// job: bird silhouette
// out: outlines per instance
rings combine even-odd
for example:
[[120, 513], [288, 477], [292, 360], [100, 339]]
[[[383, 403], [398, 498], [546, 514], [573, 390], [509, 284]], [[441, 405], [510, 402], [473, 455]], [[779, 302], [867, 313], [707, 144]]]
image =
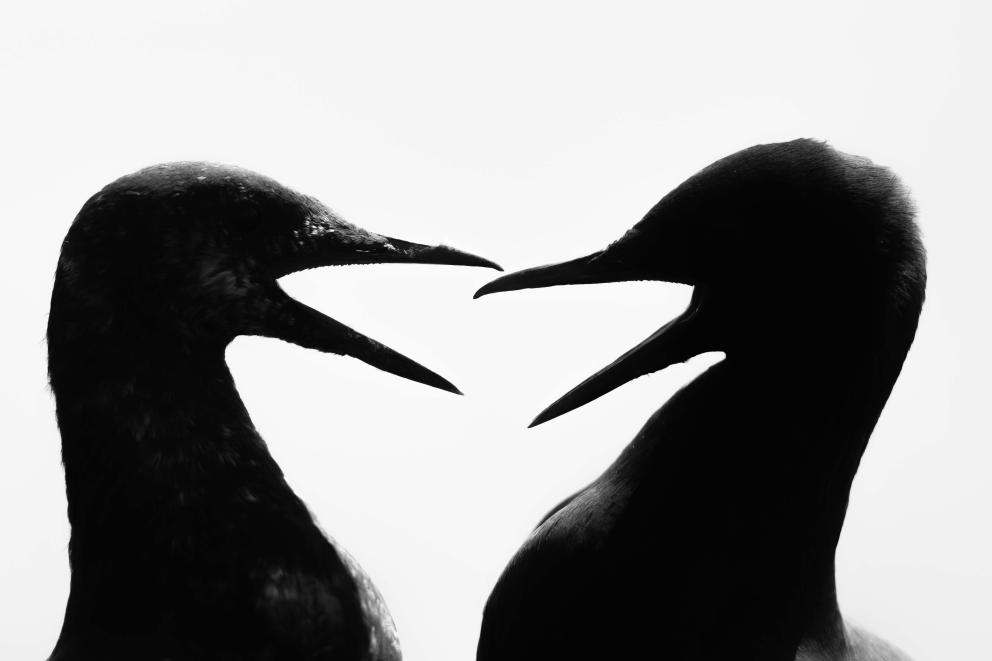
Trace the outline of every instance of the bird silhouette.
[[907, 192], [889, 170], [813, 140], [753, 146], [713, 163], [671, 191], [636, 225], [606, 249], [572, 261], [508, 274], [482, 287], [477, 294], [570, 284], [657, 280], [694, 286], [686, 311], [543, 411], [531, 426], [573, 410], [631, 380], [708, 351], [726, 356], [670, 398], [598, 479], [554, 508], [538, 525], [503, 572], [486, 605], [478, 649], [478, 661], [629, 659], [702, 660], [904, 660], [898, 649], [842, 619], [837, 602], [833, 561], [855, 471], [914, 337], [924, 297], [925, 259]]
[[87, 201], [69, 229], [58, 260], [48, 329], [49, 369], [61, 435], [71, 536], [69, 545], [71, 584], [63, 627], [51, 657], [52, 661], [399, 660], [400, 652], [392, 621], [379, 594], [357, 564], [319, 530], [305, 504], [293, 493], [250, 420], [224, 359], [225, 346], [238, 335], [269, 336], [325, 352], [352, 356], [387, 372], [456, 393], [456, 387], [430, 370], [288, 296], [276, 282], [283, 274], [326, 265], [396, 262], [500, 267], [489, 261], [443, 246], [426, 246], [371, 233], [342, 220], [319, 201], [244, 169], [207, 163], [174, 163], [154, 166], [116, 180]]

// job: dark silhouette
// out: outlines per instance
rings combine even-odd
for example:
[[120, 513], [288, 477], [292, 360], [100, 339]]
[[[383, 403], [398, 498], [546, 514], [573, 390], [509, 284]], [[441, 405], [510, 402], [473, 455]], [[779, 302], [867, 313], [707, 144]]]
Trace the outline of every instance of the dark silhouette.
[[444, 246], [430, 247], [373, 234], [341, 220], [317, 200], [285, 188], [271, 179], [237, 168], [201, 163], [177, 163], [150, 167], [115, 181], [87, 201], [66, 235], [56, 273], [48, 332], [50, 376], [62, 435], [70, 533], [71, 588], [62, 631], [51, 658], [56, 661], [397, 660], [401, 656], [390, 616], [367, 575], [319, 530], [303, 502], [291, 491], [244, 408], [224, 359], [225, 346], [238, 335], [267, 335], [326, 352], [353, 356], [385, 371], [456, 393], [455, 386], [424, 367], [287, 296], [276, 282], [282, 274], [325, 265], [392, 262], [471, 265], [500, 268], [491, 262]]
[[871, 432], [890, 393], [915, 334], [925, 288], [924, 255], [905, 190], [888, 170], [810, 139], [748, 148], [710, 165], [665, 196], [637, 225], [605, 250], [569, 262], [511, 273], [484, 286], [476, 295], [535, 287], [657, 279], [695, 286], [688, 310], [543, 411], [532, 424], [544, 422], [578, 407], [635, 378], [708, 351], [723, 351], [726, 357], [671, 397], [602, 476], [548, 513], [506, 568], [487, 603], [478, 651], [479, 661], [650, 659], [682, 660], [903, 659], [903, 654], [868, 633], [845, 624], [837, 607], [833, 556], [844, 519], [851, 483]]

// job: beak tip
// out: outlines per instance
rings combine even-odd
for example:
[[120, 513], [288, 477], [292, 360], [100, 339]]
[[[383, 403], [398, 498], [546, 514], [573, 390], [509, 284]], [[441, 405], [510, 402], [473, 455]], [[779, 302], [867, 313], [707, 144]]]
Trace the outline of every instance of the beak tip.
[[489, 282], [478, 289], [472, 299], [477, 299], [484, 296], [501, 291], [503, 291], [499, 285], [502, 278], [497, 278], [497, 279]]
[[477, 258], [478, 261], [467, 265], [472, 266], [477, 266], [485, 268], [490, 268], [500, 272], [503, 272], [504, 269], [498, 264], [490, 260], [483, 258]]
[[452, 265], [460, 265], [474, 267], [490, 268], [502, 272], [503, 270], [500, 265], [488, 259], [479, 256], [442, 245], [433, 248], [431, 252], [439, 254], [443, 253], [447, 257], [451, 258], [449, 262]]
[[463, 396], [463, 393], [453, 384], [442, 377], [439, 376], [428, 384], [442, 390], [456, 395]]
[[556, 416], [552, 414], [547, 410], [545, 410], [538, 415], [526, 428], [531, 429], [548, 421]]

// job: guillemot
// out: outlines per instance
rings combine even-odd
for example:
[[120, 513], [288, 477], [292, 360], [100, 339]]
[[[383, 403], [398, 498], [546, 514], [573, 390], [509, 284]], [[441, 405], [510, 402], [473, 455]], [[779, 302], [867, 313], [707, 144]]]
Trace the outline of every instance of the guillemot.
[[482, 287], [477, 294], [570, 284], [655, 280], [692, 285], [693, 294], [687, 311], [542, 411], [532, 426], [569, 412], [638, 377], [707, 352], [723, 352], [725, 357], [673, 396], [647, 423], [612, 465], [598, 479], [554, 508], [539, 524], [503, 572], [487, 603], [478, 648], [478, 661], [621, 659], [889, 660], [906, 658], [896, 648], [843, 620], [835, 597], [834, 556], [855, 471], [914, 337], [924, 297], [925, 258], [907, 191], [889, 170], [814, 140], [753, 146], [713, 163], [671, 191], [621, 238], [602, 251], [567, 262], [508, 274]]
[[341, 264], [406, 263], [449, 264], [500, 268], [490, 261], [443, 246], [426, 246], [376, 234], [347, 223], [319, 201], [253, 172], [231, 166], [188, 162], [153, 166], [114, 181], [86, 202], [67, 233], [57, 264], [48, 333], [50, 379], [62, 438], [70, 533], [71, 587], [62, 631], [51, 657], [53, 661], [317, 660], [396, 661], [401, 656], [391, 617], [370, 579], [349, 556], [320, 531], [303, 502], [290, 489], [246, 411], [224, 359], [225, 347], [238, 335], [265, 335], [326, 352], [348, 355], [399, 376], [457, 393], [452, 383], [406, 357], [289, 297], [278, 285], [277, 278], [302, 269]]

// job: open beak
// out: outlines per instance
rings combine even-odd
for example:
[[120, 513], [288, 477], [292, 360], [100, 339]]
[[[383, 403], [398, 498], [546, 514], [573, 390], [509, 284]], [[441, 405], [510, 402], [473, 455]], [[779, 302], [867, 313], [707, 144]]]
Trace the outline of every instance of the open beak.
[[[295, 238], [290, 245], [283, 245], [268, 266], [269, 273], [276, 278], [305, 269], [331, 265], [398, 263], [478, 266], [502, 270], [500, 266], [486, 259], [442, 245], [434, 246], [419, 244], [371, 233], [331, 216], [320, 223], [309, 223], [305, 232]], [[285, 340], [307, 348], [356, 358], [372, 366], [395, 375], [457, 394], [462, 394], [453, 384], [431, 370], [382, 344], [293, 299], [274, 282], [268, 297], [270, 304], [257, 334]]]
[[[540, 413], [529, 426], [532, 427], [555, 418], [592, 401], [626, 383], [644, 375], [659, 371], [671, 365], [682, 362], [702, 353], [719, 349], [718, 331], [720, 326], [711, 315], [711, 308], [705, 304], [708, 297], [706, 287], [697, 284], [687, 310], [610, 364], [582, 382]], [[612, 247], [604, 251], [563, 263], [518, 271], [494, 280], [477, 291], [476, 298], [490, 293], [560, 285], [616, 282], [638, 280], [662, 280], [678, 282], [687, 282], [684, 278], [644, 274], [640, 269], [629, 265]]]

